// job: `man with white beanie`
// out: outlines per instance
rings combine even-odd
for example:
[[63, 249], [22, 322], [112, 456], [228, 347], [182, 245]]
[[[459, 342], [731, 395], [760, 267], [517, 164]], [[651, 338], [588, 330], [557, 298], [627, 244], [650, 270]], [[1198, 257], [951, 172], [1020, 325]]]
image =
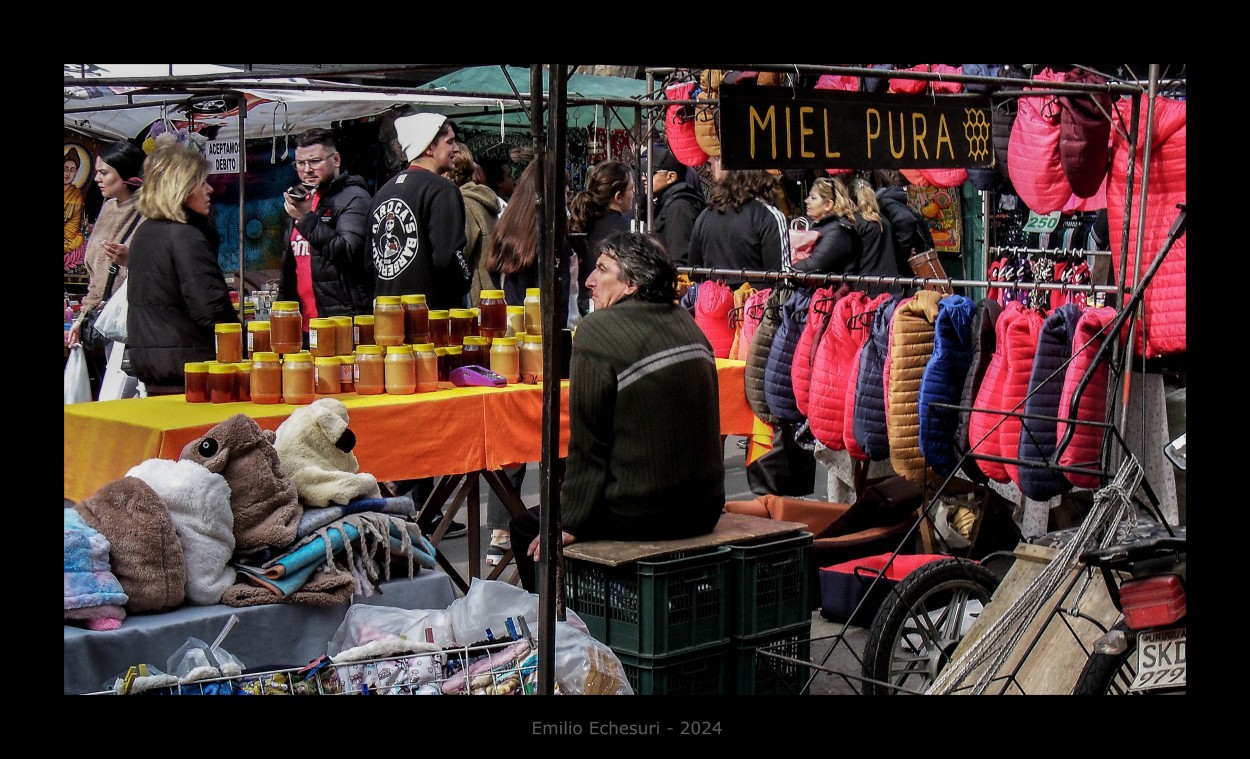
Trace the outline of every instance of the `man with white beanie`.
[[[465, 255], [466, 242], [464, 201], [458, 186], [441, 174], [453, 168], [453, 158], [459, 153], [454, 124], [441, 114], [419, 113], [394, 119], [397, 139], [410, 165], [392, 178], [374, 195], [370, 217], [372, 257], [376, 295], [424, 294], [430, 310], [466, 307], [473, 271]], [[424, 503], [433, 488], [433, 478], [387, 484], [396, 495], [410, 493], [418, 505]], [[441, 510], [424, 513], [419, 527], [428, 535], [437, 528], [443, 517]], [[465, 524], [452, 522], [444, 533], [444, 539], [466, 534]]]
[[466, 242], [463, 199], [455, 184], [440, 175], [453, 167], [453, 158], [459, 151], [454, 125], [443, 114], [417, 113], [394, 120], [398, 141], [409, 163], [408, 168], [389, 180], [374, 196], [370, 215], [372, 256], [377, 295], [425, 294], [430, 309], [445, 309], [465, 307], [473, 273], [465, 256]]

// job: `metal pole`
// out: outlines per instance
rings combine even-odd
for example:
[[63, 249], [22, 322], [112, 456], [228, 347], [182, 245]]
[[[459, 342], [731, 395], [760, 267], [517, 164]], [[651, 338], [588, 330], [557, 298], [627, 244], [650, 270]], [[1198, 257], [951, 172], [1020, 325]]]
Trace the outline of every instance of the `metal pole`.
[[240, 91], [226, 95], [234, 98], [238, 112], [238, 126], [240, 146], [239, 175], [238, 244], [238, 262], [239, 280], [238, 284], [240, 321], [245, 321], [245, 260], [244, 247], [246, 220], [244, 211], [245, 205], [246, 145], [245, 128], [246, 99]]

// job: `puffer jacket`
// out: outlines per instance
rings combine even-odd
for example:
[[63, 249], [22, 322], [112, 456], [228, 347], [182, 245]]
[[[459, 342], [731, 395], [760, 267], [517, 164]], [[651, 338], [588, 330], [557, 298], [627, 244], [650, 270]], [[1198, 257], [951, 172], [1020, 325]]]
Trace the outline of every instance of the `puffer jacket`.
[[817, 289], [812, 295], [803, 330], [795, 349], [791, 367], [791, 384], [794, 394], [796, 408], [802, 417], [809, 418], [810, 389], [816, 349], [819, 345], [828, 326], [835, 305], [838, 299], [835, 295], [834, 286]]
[[899, 297], [893, 297], [875, 310], [869, 338], [860, 352], [860, 365], [856, 388], [856, 400], [853, 416], [853, 432], [857, 444], [870, 461], [878, 461], [886, 459], [889, 453], [884, 376], [886, 363], [889, 359], [889, 333], [895, 311], [903, 299]]
[[[280, 296], [282, 300], [298, 300], [295, 256], [290, 244], [291, 227], [299, 231], [313, 251], [310, 262], [314, 298], [318, 317], [355, 315], [372, 313], [375, 280], [371, 267], [371, 246], [369, 242], [369, 214], [371, 206], [371, 195], [363, 178], [343, 173], [337, 176], [322, 193], [316, 209], [287, 227], [284, 243]], [[309, 319], [310, 313], [304, 313], [305, 320]]]
[[[1039, 313], [1016, 302], [1008, 304], [996, 324], [996, 348], [976, 398], [975, 410], [970, 413], [969, 434], [974, 453], [1012, 459], [1017, 457], [1020, 432], [1020, 418], [1000, 412], [1021, 413], [1043, 318]], [[1018, 464], [983, 459], [978, 462], [983, 472], [992, 480], [1002, 483], [1018, 480]]]
[[811, 292], [805, 288], [797, 288], [781, 307], [781, 320], [771, 346], [765, 367], [764, 388], [766, 403], [773, 414], [781, 423], [794, 424], [803, 421], [804, 417], [798, 410], [791, 377], [791, 371], [795, 352], [805, 326], [812, 298]]
[[958, 460], [954, 449], [954, 435], [958, 425], [959, 413], [956, 409], [944, 407], [940, 404], [958, 405], [972, 360], [973, 350], [972, 322], [976, 307], [972, 299], [953, 293], [939, 301], [937, 318], [934, 324], [933, 352], [924, 369], [919, 390], [917, 411], [919, 419], [919, 447], [926, 464], [941, 476], [946, 477], [955, 469]]
[[767, 403], [764, 386], [766, 368], [773, 341], [781, 323], [781, 305], [785, 303], [793, 293], [795, 288], [785, 285], [773, 287], [764, 306], [761, 310], [762, 316], [759, 326], [753, 333], [744, 370], [744, 384], [748, 402], [757, 417], [771, 425], [777, 425], [778, 421], [771, 411]]
[[812, 349], [812, 375], [806, 412], [813, 435], [824, 445], [834, 451], [846, 448], [843, 440], [844, 414], [848, 384], [851, 380], [852, 359], [868, 335], [867, 328], [858, 328], [860, 320], [854, 318], [865, 311], [870, 301], [864, 292], [856, 290], [833, 302], [826, 329]]
[[933, 353], [934, 325], [939, 311], [938, 304], [943, 294], [929, 290], [922, 290], [895, 309], [891, 333], [888, 382], [885, 393], [888, 399], [887, 431], [891, 464], [896, 473], [913, 482], [922, 484], [926, 477], [926, 464], [919, 445], [920, 420], [918, 412], [919, 392], [925, 368]]
[[[763, 318], [764, 308], [771, 293], [771, 288], [765, 288], [758, 290], [751, 288], [751, 292], [744, 299], [741, 322], [736, 339], [735, 352], [730, 356], [736, 360], [746, 361], [749, 357], [751, 341]], [[749, 283], [744, 283], [745, 287], [750, 288]]]
[[[1029, 415], [1058, 417], [1064, 377], [1064, 363], [1071, 357], [1073, 332], [1081, 314], [1081, 308], [1074, 304], [1067, 304], [1055, 310], [1044, 319], [1038, 341], [1023, 411]], [[1021, 419], [1021, 430], [1017, 456], [1021, 461], [1042, 465], [1048, 464], [1054, 456], [1057, 440], [1057, 421], [1028, 417]], [[1022, 464], [1019, 468], [1018, 486], [1025, 496], [1034, 500], [1045, 501], [1066, 491], [1069, 484], [1061, 473], [1039, 466], [1027, 466]]]
[[[1148, 196], [1143, 234], [1141, 271], [1145, 272], [1162, 247], [1178, 214], [1177, 204], [1186, 203], [1186, 102], [1161, 97], [1156, 99], [1151, 146]], [[1182, 235], [1171, 247], [1145, 293], [1143, 309], [1148, 329], [1136, 331], [1136, 352], [1149, 359], [1186, 352], [1186, 237]], [[1113, 136], [1111, 169], [1107, 190], [1107, 207], [1114, 271], [1119, 272], [1123, 264], [1131, 274], [1137, 267], [1135, 251], [1140, 210], [1137, 206], [1144, 172], [1142, 146], [1138, 146], [1135, 159], [1133, 188], [1127, 187], [1128, 143], [1117, 128]], [[1128, 231], [1129, 251], [1121, 250], [1125, 224], [1124, 205], [1126, 193], [1130, 193], [1134, 203]], [[1131, 102], [1125, 99], [1116, 103], [1118, 124], [1131, 124]], [[1144, 136], [1146, 114], [1142, 113], [1142, 141]]]
[[[697, 139], [693, 115], [694, 110], [692, 105], [668, 105], [665, 111], [665, 134], [669, 148], [679, 161], [687, 166], [698, 167], [707, 161], [709, 156], [704, 152]], [[664, 92], [667, 100], [690, 100], [697, 85], [695, 80], [670, 84]]]
[[734, 307], [734, 293], [728, 286], [718, 281], [706, 281], [698, 287], [694, 312], [694, 319], [711, 344], [715, 358], [728, 358], [733, 344], [735, 330], [730, 322], [730, 313]]
[[[1062, 166], [1060, 155], [1060, 121], [1061, 111], [1058, 97], [1053, 95], [1028, 96], [1019, 97], [1018, 112], [1013, 127], [1008, 148], [1010, 180], [1018, 195], [1028, 208], [1039, 214], [1046, 214], [1062, 209], [1073, 193]], [[1065, 76], [1047, 68], [1034, 75], [1034, 81], [1064, 81]], [[1041, 87], [1028, 87], [1025, 91], [1045, 88]]]
[[188, 223], [151, 218], [139, 226], [131, 240], [128, 261], [129, 274], [127, 323], [128, 345], [134, 375], [148, 387], [149, 392], [183, 392], [185, 388], [184, 364], [188, 362], [212, 360], [216, 354], [214, 324], [227, 322], [240, 323], [218, 260], [219, 237], [214, 222], [207, 217], [188, 212]]
[[[1112, 99], [1108, 92], [1088, 92], [1060, 97], [1060, 158], [1062, 167], [1074, 194], [1081, 199], [1095, 196], [1107, 176], [1111, 122], [1108, 115], [1112, 113]], [[1100, 74], [1077, 68], [1066, 75], [1066, 81], [1102, 85], [1107, 81]]]
[[970, 328], [970, 337], [972, 352], [969, 368], [959, 398], [960, 411], [953, 441], [954, 453], [961, 462], [960, 466], [963, 472], [971, 481], [983, 484], [989, 481], [977, 460], [967, 455], [971, 449], [970, 438], [970, 410], [975, 404], [976, 398], [996, 349], [996, 323], [1004, 308], [997, 300], [987, 297], [977, 303]]
[[[1109, 366], [1107, 353], [1096, 366], [1092, 366], [1095, 355], [1109, 336], [1108, 328], [1118, 315], [1114, 306], [1086, 310], [1076, 323], [1072, 345], [1073, 359], [1065, 371], [1058, 416], [1065, 419], [1074, 419], [1074, 423], [1062, 422], [1057, 427], [1058, 441], [1062, 442], [1070, 427], [1074, 428], [1068, 443], [1060, 453], [1058, 461], [1061, 466], [1084, 468], [1094, 470], [1100, 469], [1102, 446], [1107, 432], [1106, 428], [1079, 422], [1093, 422], [1102, 423], [1106, 421]], [[1092, 474], [1065, 472], [1064, 477], [1077, 487], [1096, 488], [1103, 484], [1100, 476]], [[1076, 390], [1092, 367], [1092, 373], [1078, 399]]]
[[756, 290], [748, 283], [744, 283], [733, 292], [734, 307], [730, 314], [730, 321], [734, 330], [734, 338], [730, 349], [729, 358], [735, 360], [741, 360], [742, 333], [746, 322], [746, 308], [747, 302]]

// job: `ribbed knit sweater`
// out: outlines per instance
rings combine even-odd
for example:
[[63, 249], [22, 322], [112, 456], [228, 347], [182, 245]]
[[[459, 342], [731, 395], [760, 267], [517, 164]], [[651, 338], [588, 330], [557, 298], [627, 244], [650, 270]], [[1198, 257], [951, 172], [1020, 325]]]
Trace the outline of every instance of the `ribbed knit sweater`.
[[724, 459], [719, 427], [719, 399], [715, 361], [710, 344], [689, 313], [676, 304], [650, 303], [627, 297], [606, 309], [592, 312], [581, 320], [573, 340], [570, 385], [570, 438], [566, 471], [561, 497], [561, 528], [575, 535], [594, 509], [605, 508], [628, 519], [655, 516], [658, 521], [680, 509], [720, 512], [724, 503]]

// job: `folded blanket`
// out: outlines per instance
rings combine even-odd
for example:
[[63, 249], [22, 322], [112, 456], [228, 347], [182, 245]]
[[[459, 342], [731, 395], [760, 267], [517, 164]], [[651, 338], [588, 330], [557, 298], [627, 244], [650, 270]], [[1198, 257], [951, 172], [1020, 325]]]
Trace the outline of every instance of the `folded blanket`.
[[103, 534], [89, 526], [77, 511], [67, 508], [64, 511], [64, 607], [66, 621], [85, 622], [90, 629], [117, 629], [125, 617], [124, 607], [129, 598], [111, 569], [109, 561], [110, 544]]
[[373, 498], [363, 496], [352, 499], [348, 504], [339, 504], [333, 503], [326, 507], [305, 510], [298, 526], [296, 540], [299, 540], [345, 516], [366, 512], [374, 512], [415, 517], [417, 509], [410, 495]]

